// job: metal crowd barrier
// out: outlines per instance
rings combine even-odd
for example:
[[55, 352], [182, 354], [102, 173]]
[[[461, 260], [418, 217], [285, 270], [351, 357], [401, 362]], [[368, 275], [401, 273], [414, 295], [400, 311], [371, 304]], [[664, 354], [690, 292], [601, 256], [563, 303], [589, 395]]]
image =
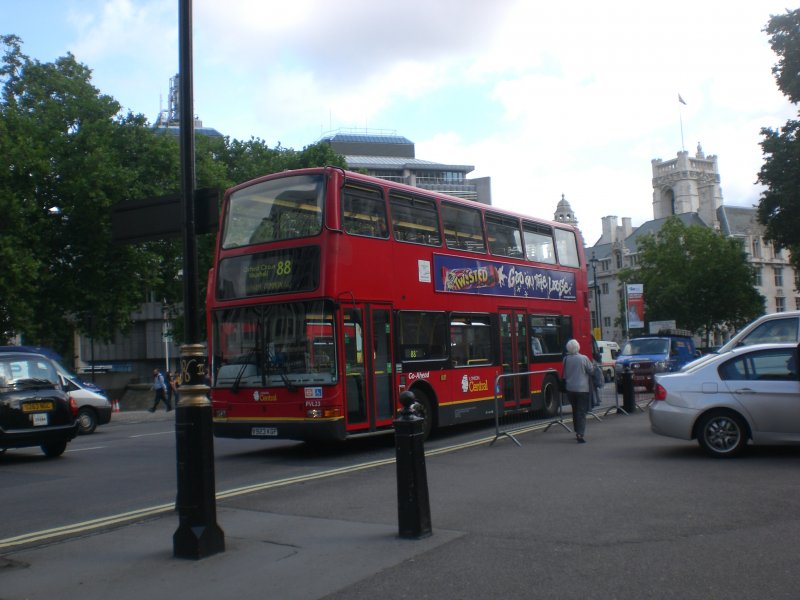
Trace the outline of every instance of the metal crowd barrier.
[[[517, 445], [522, 446], [510, 431], [521, 430], [530, 427], [530, 421], [524, 425], [507, 421], [503, 424], [507, 426], [501, 432], [501, 408], [503, 417], [510, 415], [529, 415], [533, 412], [529, 407], [521, 408], [506, 412], [503, 402], [503, 396], [500, 381], [504, 379], [542, 374], [541, 375], [553, 374], [558, 379], [558, 373], [551, 369], [513, 373], [502, 373], [495, 378], [494, 393], [495, 437], [490, 444], [491, 445], [501, 437], [505, 436], [510, 438]], [[563, 408], [564, 394], [559, 394], [557, 415], [548, 421], [544, 431], [548, 430], [552, 425], [559, 425], [571, 433], [572, 431], [564, 422]], [[541, 425], [542, 421], [537, 421], [537, 425]]]
[[[507, 437], [520, 447], [522, 445], [513, 434], [544, 425], [543, 432], [547, 432], [554, 424], [562, 427], [571, 434], [572, 430], [566, 423], [572, 421], [571, 413], [565, 417], [564, 406], [570, 407], [565, 393], [559, 393], [560, 399], [557, 414], [554, 418], [531, 421], [530, 417], [532, 412], [529, 407], [514, 409], [507, 411], [504, 406], [501, 380], [506, 378], [555, 373], [555, 370], [543, 370], [501, 374], [496, 377], [494, 391], [495, 436], [490, 445], [494, 444], [500, 437]], [[623, 394], [617, 391], [616, 382], [612, 380], [599, 389], [597, 396], [592, 394], [590, 409], [587, 413], [587, 419], [592, 418], [600, 421], [611, 413], [626, 415], [631, 413], [624, 408]], [[637, 386], [633, 391], [633, 410], [645, 411], [653, 400], [653, 393]]]

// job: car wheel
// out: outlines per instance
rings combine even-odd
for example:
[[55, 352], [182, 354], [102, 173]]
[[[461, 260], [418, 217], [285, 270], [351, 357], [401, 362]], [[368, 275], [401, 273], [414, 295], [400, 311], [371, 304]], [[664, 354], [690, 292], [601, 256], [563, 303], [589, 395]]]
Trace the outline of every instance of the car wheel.
[[697, 430], [697, 439], [701, 448], [711, 456], [719, 458], [732, 457], [741, 453], [747, 444], [748, 435], [746, 425], [740, 417], [732, 413], [713, 413], [702, 416], [698, 423]]
[[62, 455], [65, 450], [67, 445], [67, 441], [61, 441], [49, 442], [40, 444], [41, 449], [46, 456], [50, 458], [54, 458]]
[[91, 408], [84, 407], [79, 410], [77, 418], [79, 426], [78, 432], [81, 434], [90, 434], [94, 432], [97, 426], [97, 420], [96, 415]]

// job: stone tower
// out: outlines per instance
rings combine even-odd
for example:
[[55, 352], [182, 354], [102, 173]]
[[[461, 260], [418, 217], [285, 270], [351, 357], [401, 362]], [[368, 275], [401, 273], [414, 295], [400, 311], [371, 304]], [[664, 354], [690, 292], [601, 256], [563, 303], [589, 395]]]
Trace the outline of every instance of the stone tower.
[[554, 216], [555, 221], [566, 223], [577, 227], [577, 219], [569, 203], [562, 194], [561, 199], [558, 204]]
[[678, 151], [676, 159], [665, 161], [658, 159], [652, 159], [653, 211], [654, 219], [661, 219], [674, 215], [695, 212], [710, 228], [719, 229], [717, 210], [722, 205], [722, 195], [716, 155], [705, 157], [701, 146], [698, 142], [697, 151], [694, 157], [690, 157], [687, 151]]

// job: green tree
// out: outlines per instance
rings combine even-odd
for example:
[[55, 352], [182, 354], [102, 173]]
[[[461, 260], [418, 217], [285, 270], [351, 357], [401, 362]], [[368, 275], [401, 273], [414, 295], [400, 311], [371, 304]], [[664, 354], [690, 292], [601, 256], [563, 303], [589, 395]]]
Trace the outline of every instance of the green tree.
[[0, 330], [5, 337], [20, 332], [26, 342], [52, 346], [65, 353], [70, 347], [74, 329], [100, 339], [108, 339], [127, 324], [130, 312], [140, 304], [146, 291], [157, 278], [158, 256], [146, 247], [130, 247], [111, 243], [109, 206], [121, 200], [160, 193], [176, 186], [179, 164], [173, 147], [146, 128], [143, 116], [120, 115], [120, 104], [91, 85], [91, 71], [68, 54], [52, 63], [40, 63], [23, 55], [17, 36], [0, 37], [5, 52], [0, 72], [3, 93], [0, 102], [0, 151], [8, 168], [0, 174], [0, 194], [3, 212], [0, 252], [4, 260], [4, 276], [0, 285]]
[[622, 282], [635, 282], [644, 284], [645, 312], [647, 321], [664, 320], [675, 320], [678, 327], [706, 335], [707, 342], [712, 333], [723, 328], [729, 329], [738, 327], [763, 313], [765, 299], [756, 290], [754, 273], [739, 242], [701, 226], [687, 226], [677, 217], [669, 218], [657, 234], [643, 237], [638, 243], [638, 269], [625, 269], [620, 275]]
[[[166, 240], [135, 245], [114, 244], [111, 238], [110, 207], [121, 201], [162, 195], [179, 191], [180, 161], [178, 138], [154, 131], [142, 115], [120, 115], [120, 104], [91, 85], [91, 71], [68, 54], [52, 63], [41, 63], [23, 55], [18, 36], [0, 36], [4, 54], [0, 69], [0, 154], [8, 168], [0, 171], [0, 258], [4, 267], [0, 285], [0, 338], [21, 333], [26, 343], [48, 345], [68, 355], [74, 330], [103, 341], [127, 327], [130, 313], [150, 296], [168, 302], [177, 318], [183, 294], [182, 240]], [[269, 148], [262, 140], [241, 141], [197, 136], [195, 151], [196, 186], [223, 189], [252, 178], [287, 169], [327, 165], [345, 167], [344, 159], [322, 142], [297, 151], [281, 147]], [[208, 234], [198, 240], [199, 299], [204, 303], [207, 272], [213, 261], [214, 235]], [[175, 320], [177, 339], [182, 339], [182, 320]]]
[[[763, 138], [761, 145], [764, 156], [764, 162], [758, 174], [758, 181], [766, 187], [760, 198], [758, 209], [758, 219], [766, 228], [765, 237], [773, 241], [778, 248], [788, 248], [791, 253], [792, 265], [800, 270], [800, 229], [797, 225], [800, 221], [800, 141], [798, 137], [800, 121], [790, 120], [782, 127], [777, 129], [765, 128], [761, 130]], [[800, 8], [781, 15], [773, 15], [764, 31], [770, 36], [770, 45], [779, 58], [772, 70], [779, 88], [794, 105], [800, 101]]]

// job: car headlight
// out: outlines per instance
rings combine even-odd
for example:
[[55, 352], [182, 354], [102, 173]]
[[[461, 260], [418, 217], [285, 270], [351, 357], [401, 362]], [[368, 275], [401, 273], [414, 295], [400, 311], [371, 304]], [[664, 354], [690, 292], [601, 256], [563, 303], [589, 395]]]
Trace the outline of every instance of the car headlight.
[[655, 364], [655, 372], [664, 372], [668, 370], [668, 365], [667, 361], [656, 361]]

